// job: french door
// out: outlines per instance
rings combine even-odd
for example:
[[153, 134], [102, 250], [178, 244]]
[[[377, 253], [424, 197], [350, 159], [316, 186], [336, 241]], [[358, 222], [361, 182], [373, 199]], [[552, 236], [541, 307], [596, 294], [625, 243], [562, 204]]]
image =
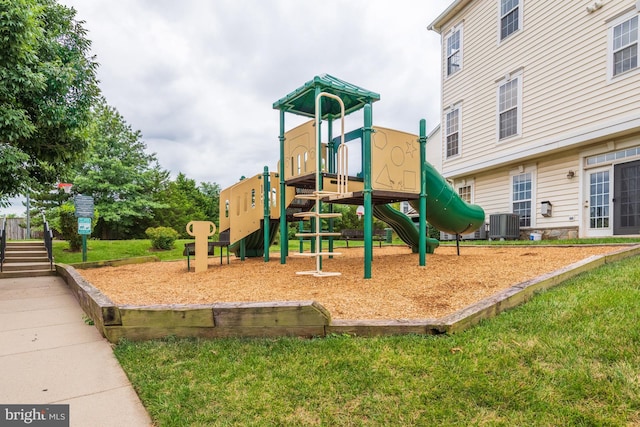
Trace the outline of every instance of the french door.
[[586, 173], [585, 188], [586, 201], [584, 205], [586, 212], [584, 218], [588, 237], [610, 236], [612, 234], [611, 201], [611, 177], [611, 168], [603, 168], [590, 170]]

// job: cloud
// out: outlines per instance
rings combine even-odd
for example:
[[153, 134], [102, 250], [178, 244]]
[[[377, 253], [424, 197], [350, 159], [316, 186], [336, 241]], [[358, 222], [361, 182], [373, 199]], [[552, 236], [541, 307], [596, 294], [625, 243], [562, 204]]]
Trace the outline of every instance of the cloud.
[[[271, 108], [274, 102], [317, 75], [327, 73], [381, 94], [381, 101], [374, 105], [374, 124], [417, 132], [419, 118], [427, 118], [429, 130], [439, 122], [440, 51], [438, 35], [427, 31], [426, 26], [449, 5], [450, 0], [389, 2], [384, 0], [324, 1], [275, 0], [267, 2], [256, 0], [187, 0], [179, 2], [164, 0], [59, 0], [77, 10], [77, 18], [83, 20], [100, 66], [98, 74], [106, 100], [118, 110], [135, 130], [140, 130], [150, 152], [155, 152], [161, 165], [175, 175], [182, 172], [199, 182], [218, 182], [223, 188], [232, 184], [241, 176], [261, 173], [263, 166], [276, 167], [278, 155], [279, 114]], [[288, 128], [301, 120], [288, 117]]]

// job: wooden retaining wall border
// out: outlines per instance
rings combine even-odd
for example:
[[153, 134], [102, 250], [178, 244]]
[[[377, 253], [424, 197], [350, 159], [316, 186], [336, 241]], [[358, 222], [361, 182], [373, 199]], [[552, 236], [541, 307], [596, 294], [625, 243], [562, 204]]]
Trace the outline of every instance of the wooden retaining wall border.
[[330, 315], [321, 305], [313, 301], [278, 301], [274, 302], [246, 303], [221, 303], [204, 305], [119, 306], [121, 325], [105, 326], [104, 336], [112, 342], [116, 342], [122, 338], [133, 340], [144, 340], [169, 336], [217, 338], [222, 337], [265, 337], [292, 336], [311, 337], [325, 335], [324, 329], [330, 322]]
[[331, 323], [330, 313], [316, 301], [286, 301], [247, 303], [220, 303], [205, 305], [171, 305], [137, 306], [130, 305], [116, 306], [111, 300], [83, 278], [76, 269], [68, 265], [56, 264], [58, 274], [63, 277], [84, 311], [94, 322], [101, 334], [111, 342], [117, 342], [123, 338], [131, 340], [145, 340], [169, 336], [184, 337], [261, 337], [294, 336], [309, 337], [325, 335], [325, 327]]
[[457, 312], [441, 318], [447, 333], [453, 333], [465, 330], [485, 319], [489, 319], [506, 310], [521, 304], [527, 301], [540, 291], [546, 290], [580, 274], [594, 269], [605, 264], [640, 255], [640, 246], [634, 246], [608, 254], [592, 256], [555, 271], [515, 285], [492, 296], [480, 301]]
[[331, 320], [331, 314], [316, 301], [284, 301], [249, 303], [223, 303], [200, 305], [117, 306], [69, 265], [56, 264], [57, 273], [63, 277], [85, 312], [93, 321], [103, 336], [114, 343], [124, 338], [131, 340], [146, 340], [169, 336], [214, 338], [227, 337], [266, 337], [289, 336], [312, 337], [340, 334], [367, 336], [410, 334], [436, 334], [460, 332], [513, 307], [528, 301], [536, 293], [550, 288], [568, 279], [605, 264], [640, 255], [640, 244], [605, 255], [597, 255], [528, 281], [520, 283], [445, 317], [438, 319], [396, 320]]
[[392, 319], [388, 320], [335, 320], [325, 328], [326, 334], [347, 334], [357, 336], [382, 336], [391, 335], [418, 334], [422, 335], [426, 334], [433, 335], [441, 334], [446, 332], [446, 325], [437, 319]]
[[82, 277], [73, 267], [63, 264], [55, 264], [57, 274], [63, 277], [71, 291], [78, 301], [81, 307], [87, 316], [92, 319], [95, 325], [101, 333], [105, 336], [104, 331], [105, 326], [121, 324], [120, 313], [118, 307], [107, 297]]

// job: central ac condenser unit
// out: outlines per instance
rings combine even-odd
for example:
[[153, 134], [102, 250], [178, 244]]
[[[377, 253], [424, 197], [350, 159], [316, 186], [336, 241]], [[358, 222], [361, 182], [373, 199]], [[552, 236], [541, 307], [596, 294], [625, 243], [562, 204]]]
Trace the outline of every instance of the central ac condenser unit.
[[519, 239], [520, 235], [520, 227], [519, 229], [520, 217], [518, 214], [508, 213], [501, 213], [499, 214], [492, 214], [489, 218], [489, 239]]
[[[486, 240], [487, 238], [486, 224], [482, 224], [480, 228], [473, 233], [463, 234], [460, 237], [461, 240]], [[456, 235], [447, 233], [441, 231], [439, 240], [443, 241], [447, 241], [456, 240]]]

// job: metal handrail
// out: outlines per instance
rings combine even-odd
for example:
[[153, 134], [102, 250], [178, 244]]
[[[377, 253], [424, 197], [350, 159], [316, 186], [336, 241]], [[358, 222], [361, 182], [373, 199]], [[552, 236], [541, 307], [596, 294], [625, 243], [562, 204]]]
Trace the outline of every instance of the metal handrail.
[[44, 244], [47, 251], [48, 259], [50, 263], [50, 269], [53, 270], [53, 258], [52, 243], [53, 237], [52, 230], [50, 229], [45, 217], [43, 213], [43, 227], [44, 231], [43, 232]]
[[[344, 103], [339, 96], [326, 92], [321, 92], [316, 96], [315, 103], [315, 115], [316, 137], [316, 153], [322, 152], [322, 147], [320, 131], [320, 125], [322, 116], [321, 105], [320, 101], [322, 97], [327, 97], [335, 100], [339, 103], [341, 112], [341, 132], [340, 143], [338, 147], [337, 177], [338, 193], [345, 194], [348, 190], [348, 154], [347, 147], [345, 143], [345, 108]], [[318, 163], [316, 166], [316, 192], [320, 191], [322, 171], [320, 166], [321, 160], [321, 156], [317, 154], [318, 158]]]
[[4, 260], [5, 260], [6, 246], [6, 215], [2, 221], [2, 225], [0, 229], [0, 272], [2, 272]]
[[[322, 191], [322, 185], [321, 155], [317, 154], [318, 160], [316, 167], [316, 180], [315, 191], [310, 195], [304, 196], [299, 194], [297, 197], [303, 199], [310, 199], [315, 201], [314, 211], [297, 213], [293, 216], [315, 218], [315, 231], [303, 234], [316, 238], [318, 243], [315, 246], [315, 253], [309, 253], [308, 256], [315, 257], [316, 263], [316, 270], [296, 272], [300, 275], [312, 275], [315, 277], [322, 277], [337, 276], [342, 273], [336, 272], [326, 272], [322, 271], [321, 257], [325, 255], [333, 256], [341, 254], [334, 252], [323, 252], [320, 238], [324, 236], [332, 236], [339, 235], [339, 233], [327, 232], [322, 232], [321, 218], [328, 218], [341, 216], [341, 213], [325, 213], [321, 212], [321, 199], [328, 195], [337, 194], [333, 192]], [[337, 179], [338, 183], [338, 194], [343, 195], [348, 191], [348, 153], [346, 149], [344, 134], [344, 125], [345, 107], [343, 101], [339, 96], [325, 92], [321, 92], [316, 95], [315, 104], [316, 142], [316, 153], [321, 153], [322, 145], [320, 127], [322, 114], [320, 102], [322, 97], [327, 97], [338, 101], [341, 111], [341, 140], [338, 149]]]

